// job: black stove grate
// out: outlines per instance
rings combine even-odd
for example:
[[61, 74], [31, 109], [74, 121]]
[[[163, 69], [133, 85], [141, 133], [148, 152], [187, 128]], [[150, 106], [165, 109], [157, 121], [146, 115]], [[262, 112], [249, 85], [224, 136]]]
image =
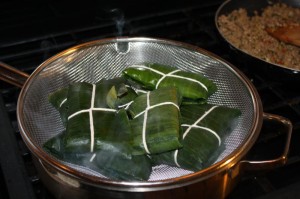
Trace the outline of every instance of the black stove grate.
[[[81, 15], [75, 13], [81, 9], [76, 7], [71, 11], [65, 4], [58, 6], [55, 2], [48, 1], [31, 6], [34, 1], [30, 0], [25, 4], [21, 4], [17, 7], [9, 1], [1, 5], [2, 10], [14, 10], [14, 12], [4, 12], [1, 21], [5, 24], [2, 28], [6, 35], [0, 41], [0, 60], [30, 74], [41, 62], [58, 52], [67, 48], [87, 41], [121, 35], [133, 36], [157, 37], [186, 42], [201, 47], [218, 55], [241, 69], [253, 83], [260, 94], [265, 112], [277, 114], [288, 118], [292, 121], [294, 126], [289, 158], [286, 166], [269, 171], [245, 174], [237, 186], [227, 199], [274, 198], [296, 198], [300, 193], [300, 155], [300, 147], [298, 143], [300, 136], [300, 95], [294, 87], [295, 83], [284, 83], [274, 80], [266, 79], [263, 73], [255, 72], [239, 64], [234, 56], [229, 54], [229, 47], [219, 38], [214, 25], [214, 14], [221, 2], [216, 0], [204, 2], [196, 1], [188, 1], [184, 3], [165, 6], [161, 5], [155, 1], [142, 10], [133, 10], [121, 4], [117, 6], [113, 0], [110, 6], [91, 6], [83, 5], [84, 11]], [[5, 83], [0, 83], [0, 130], [1, 134], [0, 149], [0, 198], [10, 199], [25, 198], [53, 199], [53, 197], [47, 190], [39, 178], [31, 159], [31, 155], [21, 138], [17, 123], [16, 110], [18, 96], [20, 89]], [[263, 159], [276, 157], [281, 153], [284, 137], [273, 124], [264, 124], [262, 132], [257, 142], [249, 154], [249, 159]], [[117, 21], [121, 25], [122, 33], [118, 30], [116, 26]], [[18, 32], [27, 27], [20, 36]], [[17, 16], [20, 14], [25, 17]]]

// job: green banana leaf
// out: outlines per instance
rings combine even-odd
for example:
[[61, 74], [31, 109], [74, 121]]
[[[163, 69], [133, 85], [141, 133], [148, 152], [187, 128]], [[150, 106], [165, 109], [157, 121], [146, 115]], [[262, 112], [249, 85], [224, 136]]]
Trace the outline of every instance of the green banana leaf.
[[[117, 78], [107, 79], [103, 79], [97, 83], [96, 84], [96, 90], [95, 103], [95, 107], [103, 107], [110, 108], [107, 102], [107, 96], [112, 88], [113, 87], [117, 88], [117, 96], [119, 101], [122, 101], [117, 105], [122, 105], [122, 103], [126, 103], [136, 97], [133, 92], [128, 95], [128, 92], [132, 92], [133, 91], [129, 88], [124, 88], [124, 86], [128, 84], [126, 79], [123, 77], [115, 77]], [[124, 97], [126, 99], [120, 99]]]
[[[59, 111], [61, 118], [63, 122], [64, 126], [66, 126], [68, 116], [78, 110], [83, 109], [89, 107], [90, 103], [89, 101], [83, 102], [80, 100], [88, 100], [88, 96], [90, 96], [92, 92], [92, 85], [88, 83], [83, 82], [79, 82], [71, 84], [72, 88], [72, 92], [75, 92], [79, 95], [72, 94], [73, 99], [69, 100], [73, 105], [76, 101], [78, 104], [71, 107], [76, 107], [76, 110], [69, 110], [68, 101], [68, 93], [70, 85], [66, 87], [57, 90], [49, 94], [48, 99], [50, 103], [55, 109]], [[127, 79], [120, 77], [109, 79], [102, 79], [96, 84], [97, 88], [97, 95], [106, 96], [109, 92], [112, 87], [118, 87], [119, 89], [117, 94], [118, 106], [122, 106], [124, 102], [124, 104], [128, 102], [135, 97], [134, 94], [135, 94], [132, 88], [126, 88], [126, 90], [121, 93], [122, 87], [127, 83]], [[106, 98], [103, 97], [95, 99], [95, 107], [105, 107], [110, 108], [107, 104]], [[80, 107], [80, 104], [83, 104], [83, 107]], [[86, 92], [82, 92], [82, 91], [86, 89]], [[125, 92], [128, 91], [128, 93]]]
[[156, 63], [141, 63], [143, 64], [132, 65], [125, 69], [122, 74], [126, 78], [136, 82], [142, 85], [146, 89], [154, 90], [155, 89], [165, 87], [175, 86], [179, 91], [183, 97], [195, 100], [204, 101], [217, 90], [216, 84], [204, 76], [202, 74], [179, 70], [176, 68], [169, 66]]
[[[126, 79], [122, 77], [117, 78], [109, 79], [103, 79], [95, 84], [91, 84], [86, 82], [78, 82], [71, 84], [66, 88], [59, 89], [49, 95], [49, 101], [60, 113], [63, 123], [66, 128], [66, 132], [67, 136], [64, 137], [65, 150], [70, 151], [74, 150], [80, 152], [87, 151], [89, 145], [92, 152], [94, 148], [106, 146], [106, 138], [111, 136], [111, 132], [118, 131], [120, 130], [128, 133], [130, 130], [128, 119], [126, 112], [121, 111], [122, 114], [116, 114], [117, 110], [109, 107], [107, 97], [109, 94], [112, 87], [118, 88], [117, 99], [113, 102], [119, 106], [124, 105], [121, 103], [127, 103], [137, 96], [136, 95], [132, 88], [125, 87]], [[120, 118], [120, 122], [116, 121]]]
[[169, 88], [161, 88], [141, 95], [134, 99], [133, 103], [128, 107], [128, 112], [132, 119], [130, 121], [132, 131], [133, 141], [132, 146], [135, 154], [151, 154], [160, 153], [180, 148], [181, 144], [179, 140], [180, 124], [179, 116], [180, 118], [179, 106], [181, 101], [181, 97], [174, 86]]
[[85, 152], [81, 153], [75, 152], [66, 152], [64, 148], [63, 140], [67, 133], [63, 132], [50, 139], [43, 145], [43, 149], [58, 159], [63, 161], [91, 169], [97, 172], [110, 179], [115, 180], [135, 181], [148, 180], [150, 175], [152, 171], [152, 165], [150, 159], [145, 155], [133, 156], [127, 153], [124, 153], [124, 151], [129, 151], [127, 147], [131, 147], [125, 143], [121, 144], [124, 137], [115, 137], [116, 141], [112, 146], [106, 149], [101, 149], [94, 152]]
[[81, 163], [86, 160], [84, 159], [89, 159], [92, 157], [93, 153], [89, 152], [84, 153], [72, 152], [67, 152], [65, 151], [63, 141], [66, 134], [64, 130], [63, 132], [51, 138], [46, 142], [43, 145], [43, 149], [50, 154], [60, 160], [71, 163], [80, 165], [84, 165]]
[[193, 171], [198, 171], [209, 165], [216, 160], [219, 154], [224, 148], [223, 142], [225, 137], [228, 135], [237, 124], [237, 119], [241, 114], [240, 110], [223, 106], [217, 106], [209, 104], [202, 105], [185, 105], [181, 106], [182, 126], [181, 141], [183, 146], [181, 149], [155, 155], [151, 155], [151, 158], [154, 164], [165, 164]]
[[[110, 108], [108, 104], [107, 103], [107, 96], [112, 88], [113, 87], [124, 88], [122, 87], [127, 81], [126, 79], [122, 77], [117, 77], [119, 78], [107, 79], [103, 79], [98, 82], [94, 85], [95, 87], [93, 88], [93, 84], [92, 84], [85, 82], [77, 82], [69, 85], [67, 99], [69, 101], [69, 105], [68, 116], [69, 116], [81, 110], [88, 109], [92, 107], [99, 108]], [[126, 92], [130, 89], [126, 89], [121, 95], [120, 92], [118, 98], [126, 97], [127, 101], [125, 99], [124, 102], [125, 104], [126, 102], [132, 100], [127, 98]], [[95, 89], [94, 94], [93, 104], [91, 104], [93, 94], [93, 90], [94, 88]], [[129, 95], [130, 97], [135, 98], [135, 96], [133, 95]]]
[[[95, 111], [92, 112], [93, 124], [91, 124], [91, 113], [82, 113], [73, 118], [69, 119], [66, 131], [66, 135], [64, 138], [64, 147], [67, 152], [91, 152], [95, 151], [99, 149], [107, 149], [114, 150], [119, 145], [129, 145], [132, 139], [131, 130], [129, 121], [128, 116], [125, 110], [123, 108], [117, 112]], [[127, 154], [131, 154], [131, 147], [126, 147], [127, 151], [122, 151]], [[91, 126], [94, 128], [92, 132]]]
[[125, 109], [129, 106], [133, 99], [137, 97], [138, 94], [136, 93], [134, 89], [124, 84], [121, 84], [117, 86], [112, 86], [112, 87], [108, 93], [106, 98], [108, 106], [111, 108], [116, 109], [125, 108]]
[[[93, 92], [93, 87], [91, 84], [83, 83], [70, 85], [68, 96], [70, 114], [68, 120], [66, 131], [66, 135], [64, 138], [64, 146], [66, 151], [81, 152], [93, 151], [99, 149], [109, 148], [111, 144], [115, 144], [116, 136], [122, 137], [124, 142], [129, 142], [131, 139], [131, 130], [127, 113], [124, 109], [118, 111], [114, 109], [110, 109], [106, 103], [106, 96], [109, 89], [105, 83], [99, 83], [94, 86], [94, 95]], [[95, 95], [93, 101], [93, 96]]]
[[[70, 84], [68, 88], [68, 92], [67, 99], [69, 108], [68, 111], [68, 117], [69, 117], [73, 114], [81, 110], [85, 110], [89, 109], [92, 106], [91, 101], [93, 100], [91, 100], [93, 93], [93, 85], [89, 83], [85, 82], [75, 82], [77, 83]], [[106, 105], [107, 104], [103, 103], [101, 105], [106, 107]]]
[[148, 180], [152, 171], [152, 165], [150, 159], [145, 155], [139, 155], [125, 156], [122, 152], [118, 151], [105, 150], [101, 150], [96, 153], [95, 159], [93, 160], [91, 168], [97, 171], [105, 176], [109, 177], [109, 179], [117, 180], [134, 181], [143, 181]]

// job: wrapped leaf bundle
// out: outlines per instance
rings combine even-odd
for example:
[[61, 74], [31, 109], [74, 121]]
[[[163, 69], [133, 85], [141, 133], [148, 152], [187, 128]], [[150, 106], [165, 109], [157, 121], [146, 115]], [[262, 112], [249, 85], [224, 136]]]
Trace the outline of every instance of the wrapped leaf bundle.
[[[112, 109], [108, 107], [106, 99], [108, 94], [112, 87], [112, 81], [104, 80], [106, 81], [101, 81], [96, 84], [91, 84], [83, 82], [71, 84], [68, 89], [68, 120], [66, 130], [66, 135], [64, 138], [64, 146], [66, 151], [73, 151], [82, 152], [90, 151], [92, 152], [96, 149], [106, 148], [106, 142], [113, 142], [115, 133], [120, 131], [126, 134], [130, 134], [130, 127], [128, 117], [124, 110], [117, 113], [117, 109]], [[128, 140], [130, 136], [126, 136], [124, 140]]]
[[142, 63], [144, 64], [131, 65], [123, 71], [123, 76], [142, 85], [146, 89], [153, 90], [159, 88], [172, 86], [176, 87], [184, 98], [201, 101], [206, 101], [207, 98], [214, 93], [217, 89], [216, 85], [210, 80], [201, 74], [184, 71], [179, 70], [173, 67], [168, 66], [155, 63]]
[[90, 168], [101, 173], [103, 175], [116, 180], [147, 180], [151, 174], [152, 166], [148, 157], [144, 155], [136, 156], [132, 156], [132, 148], [130, 144], [132, 139], [131, 130], [127, 113], [125, 109], [119, 109], [133, 100], [137, 95], [132, 88], [125, 86], [125, 78], [117, 78], [108, 80], [102, 80], [96, 84], [91, 84], [84, 82], [76, 83], [72, 84], [49, 95], [49, 99], [52, 105], [58, 110], [62, 107], [62, 104], [68, 105], [63, 113], [65, 117], [66, 131], [65, 131], [50, 139], [43, 145], [44, 150], [63, 161]]
[[111, 145], [105, 149], [101, 149], [94, 152], [66, 152], [64, 149], [63, 138], [67, 135], [63, 132], [52, 138], [47, 141], [43, 146], [44, 149], [58, 159], [70, 163], [86, 167], [98, 172], [107, 177], [114, 180], [124, 180], [128, 181], [137, 180], [148, 180], [152, 170], [152, 165], [150, 159], [145, 155], [140, 155], [136, 156], [130, 154], [130, 145], [124, 141], [124, 135], [120, 132], [114, 135], [114, 143], [108, 143]]
[[[107, 124], [102, 124], [101, 130], [97, 129], [97, 125], [95, 125], [95, 133], [94, 138], [95, 143], [91, 151], [90, 149], [92, 145], [90, 141], [91, 137], [89, 129], [87, 131], [89, 132], [87, 138], [82, 135], [78, 135], [79, 140], [71, 141], [74, 145], [71, 151], [70, 147], [65, 143], [71, 139], [69, 134], [65, 131], [50, 139], [44, 144], [44, 148], [53, 155], [58, 158], [63, 160], [67, 157], [72, 157], [73, 154], [81, 154], [92, 153], [98, 150], [109, 150], [112, 152], [119, 152], [121, 151], [124, 155], [131, 156], [132, 152], [131, 142], [132, 138], [131, 131], [127, 114], [125, 110], [122, 109], [114, 114], [113, 117], [105, 117], [110, 119], [105, 123]], [[99, 119], [105, 119], [104, 117]]]
[[[66, 135], [64, 138], [64, 147], [66, 151], [76, 151], [80, 152], [85, 151], [92, 151], [96, 148], [106, 147], [106, 141], [113, 138], [113, 132], [120, 130], [125, 132], [130, 130], [128, 122], [128, 118], [126, 113], [116, 115], [117, 110], [113, 109], [108, 106], [106, 96], [113, 87], [121, 88], [126, 81], [127, 80], [122, 77], [112, 79], [99, 81], [97, 84], [92, 84], [84, 82], [79, 82], [71, 84], [66, 88], [61, 89], [49, 95], [49, 101], [60, 112], [63, 122], [66, 127]], [[119, 103], [127, 103], [135, 97], [134, 93], [130, 95], [127, 95], [128, 88], [123, 93], [121, 97], [118, 97]], [[119, 100], [125, 96], [126, 100]], [[132, 88], [130, 92], [134, 92]], [[119, 122], [116, 118], [120, 118]]]
[[133, 141], [132, 146], [135, 154], [151, 154], [160, 153], [180, 148], [181, 144], [179, 140], [180, 124], [179, 115], [180, 117], [179, 107], [181, 100], [181, 98], [175, 87], [171, 87], [169, 88], [161, 88], [141, 95], [134, 99], [134, 100], [128, 108], [128, 112], [133, 119], [130, 122], [132, 130]]
[[222, 142], [224, 138], [236, 125], [236, 120], [241, 113], [238, 109], [221, 106], [217, 106], [209, 104], [202, 105], [187, 105], [181, 106], [182, 123], [181, 124], [183, 130], [181, 134], [182, 142], [183, 147], [181, 149], [150, 156], [152, 160], [155, 164], [165, 164], [193, 171], [197, 171], [207, 166], [213, 162], [217, 156], [222, 146]]
[[[125, 105], [134, 99], [137, 95], [133, 89], [129, 87], [125, 87], [125, 83], [127, 83], [126, 79], [122, 77], [119, 77], [111, 79], [106, 80], [104, 79], [100, 80], [97, 84], [101, 84], [101, 87], [98, 88], [98, 93], [103, 93], [103, 96], [106, 96], [107, 93], [112, 93], [113, 87], [116, 94], [113, 103], [111, 97], [105, 98], [103, 97], [99, 99], [94, 103], [97, 103], [96, 106], [104, 106], [108, 108], [116, 109]], [[48, 99], [51, 104], [55, 109], [59, 111], [64, 126], [66, 126], [68, 118], [70, 114], [69, 108], [68, 103], [68, 96], [69, 86], [62, 88], [54, 92], [49, 94]], [[92, 87], [88, 83], [82, 82], [84, 83], [75, 83], [78, 90], [82, 90], [88, 87]], [[74, 97], [80, 98], [80, 96], [76, 96]], [[79, 95], [81, 93], [76, 91]], [[86, 105], [89, 103], [83, 103]], [[114, 89], [117, 87], [118, 90]], [[107, 95], [110, 96], [112, 95]]]
[[101, 108], [95, 108], [97, 109], [87, 111], [83, 111], [79, 114], [77, 114], [73, 117], [69, 117], [68, 124], [66, 130], [66, 135], [64, 138], [64, 142], [65, 150], [68, 151], [86, 152], [88, 151], [92, 152], [95, 150], [100, 149], [111, 148], [110, 144], [114, 143], [116, 134], [120, 132], [123, 134], [118, 134], [118, 136], [122, 136], [124, 138], [123, 142], [129, 142], [130, 140], [131, 131], [129, 122], [127, 114], [124, 110], [117, 111], [113, 109]]

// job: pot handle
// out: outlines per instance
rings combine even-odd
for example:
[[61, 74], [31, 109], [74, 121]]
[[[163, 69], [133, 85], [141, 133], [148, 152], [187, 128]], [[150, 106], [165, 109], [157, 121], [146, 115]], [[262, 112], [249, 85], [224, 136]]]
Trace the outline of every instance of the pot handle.
[[245, 160], [240, 161], [239, 165], [240, 169], [245, 170], [259, 170], [276, 168], [277, 167], [282, 166], [286, 163], [291, 139], [292, 131], [293, 126], [290, 120], [281, 116], [276, 115], [267, 113], [264, 113], [263, 116], [264, 120], [274, 121], [280, 123], [284, 128], [285, 134], [286, 132], [286, 137], [285, 146], [283, 152], [280, 157], [274, 159], [266, 160], [259, 161]]
[[22, 88], [25, 82], [29, 77], [29, 75], [28, 74], [21, 71], [9, 65], [2, 62], [0, 62], [0, 80], [2, 80], [8, 83], [16, 86]]

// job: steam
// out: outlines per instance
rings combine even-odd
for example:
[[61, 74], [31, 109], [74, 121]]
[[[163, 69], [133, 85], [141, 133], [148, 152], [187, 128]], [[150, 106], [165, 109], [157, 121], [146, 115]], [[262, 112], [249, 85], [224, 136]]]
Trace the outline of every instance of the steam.
[[47, 59], [51, 56], [52, 56], [51, 51], [51, 50], [55, 45], [52, 41], [46, 40], [42, 40], [40, 44], [40, 47], [43, 53], [43, 61]]
[[123, 31], [125, 23], [125, 19], [124, 14], [119, 8], [115, 8], [110, 10], [110, 14], [112, 18], [112, 19], [115, 23], [117, 32], [117, 36], [121, 36], [123, 35]]

